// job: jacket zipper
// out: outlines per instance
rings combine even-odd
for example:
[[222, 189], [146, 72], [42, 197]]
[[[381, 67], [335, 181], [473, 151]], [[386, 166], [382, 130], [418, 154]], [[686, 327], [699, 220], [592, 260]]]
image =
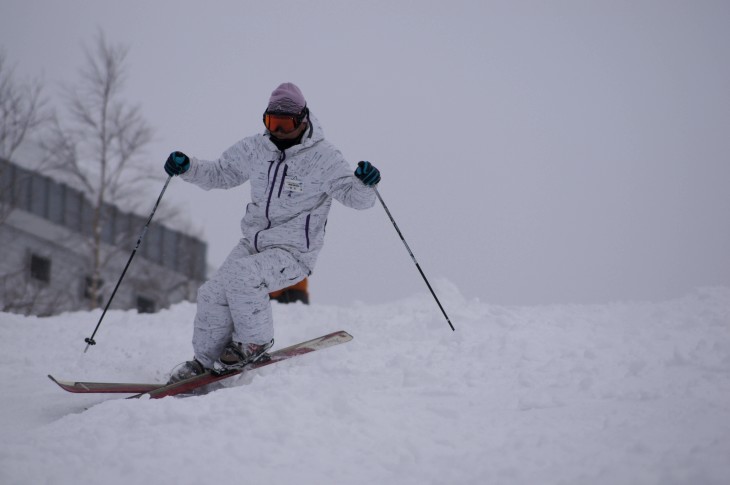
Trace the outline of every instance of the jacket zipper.
[[[274, 176], [270, 186], [265, 213], [265, 216], [267, 220], [267, 227], [262, 230], [257, 232], [254, 238], [254, 247], [257, 252], [261, 252], [258, 246], [258, 237], [261, 232], [270, 228], [271, 226], [271, 221], [269, 217], [269, 211], [274, 190], [275, 190], [276, 182], [280, 166], [284, 161], [286, 157], [285, 151], [282, 150], [274, 172]], [[271, 167], [270, 165], [269, 172], [270, 174]], [[286, 165], [285, 170], [286, 172]]]
[[308, 250], [310, 247], [310, 243], [309, 234], [310, 222], [311, 214], [308, 214], [306, 220], [305, 228], [305, 232], [307, 248]]
[[277, 198], [280, 198], [287, 174], [288, 166], [289, 165], [285, 164], [278, 192]]

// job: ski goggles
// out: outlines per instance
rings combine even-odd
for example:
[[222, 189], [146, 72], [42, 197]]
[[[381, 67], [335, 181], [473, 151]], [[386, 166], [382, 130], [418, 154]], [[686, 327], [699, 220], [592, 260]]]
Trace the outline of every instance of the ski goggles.
[[266, 128], [271, 132], [275, 132], [290, 133], [296, 130], [302, 123], [306, 117], [308, 112], [306, 108], [299, 114], [289, 114], [265, 112], [263, 116], [263, 121]]

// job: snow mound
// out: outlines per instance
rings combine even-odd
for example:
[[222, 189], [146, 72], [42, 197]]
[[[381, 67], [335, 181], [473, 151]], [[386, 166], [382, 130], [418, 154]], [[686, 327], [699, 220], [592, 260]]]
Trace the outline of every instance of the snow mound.
[[98, 311], [39, 318], [0, 313], [0, 353], [1, 405], [0, 484], [119, 484], [136, 483], [187, 484], [222, 483], [387, 484], [580, 483], [603, 484], [726, 483], [730, 470], [730, 288], [706, 288], [674, 301], [581, 306], [502, 307], [465, 299], [454, 285], [442, 280], [435, 287], [457, 330], [452, 332], [431, 297], [425, 293], [392, 304], [341, 306], [274, 305], [278, 348], [344, 328], [354, 336], [354, 341], [249, 373], [204, 396], [127, 401], [116, 395], [76, 395], [63, 392], [47, 379], [48, 372], [62, 379], [146, 382], [164, 381], [173, 366], [191, 357], [190, 342], [195, 305], [185, 303], [150, 316], [118, 311], [108, 313], [92, 347], [84, 354], [85, 343], [100, 315]]

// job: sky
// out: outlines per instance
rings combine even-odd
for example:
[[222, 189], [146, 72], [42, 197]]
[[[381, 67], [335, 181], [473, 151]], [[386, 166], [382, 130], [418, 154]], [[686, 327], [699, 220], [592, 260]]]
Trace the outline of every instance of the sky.
[[[261, 116], [271, 91], [282, 81], [298, 83], [328, 137], [355, 167], [358, 160], [369, 160], [383, 172], [379, 190], [424, 271], [432, 282], [448, 280], [469, 297], [500, 304], [600, 303], [621, 300], [657, 300], [676, 297], [700, 286], [730, 286], [730, 88], [730, 3], [723, 1], [369, 1], [191, 2], [0, 0], [0, 44], [19, 76], [42, 79], [54, 104], [60, 104], [59, 85], [73, 83], [83, 62], [83, 50], [101, 30], [109, 41], [129, 46], [125, 100], [138, 105], [157, 134], [144, 155], [151, 174], [160, 174], [165, 157], [173, 150], [212, 160], [239, 139], [262, 131]], [[361, 213], [333, 204], [326, 242], [310, 284], [312, 302], [332, 303], [389, 301], [428, 290], [381, 206]], [[175, 179], [164, 200], [183, 209], [207, 241], [211, 267], [220, 263], [240, 237], [239, 222], [248, 199], [248, 187], [207, 192]], [[148, 193], [151, 207], [159, 192]]]

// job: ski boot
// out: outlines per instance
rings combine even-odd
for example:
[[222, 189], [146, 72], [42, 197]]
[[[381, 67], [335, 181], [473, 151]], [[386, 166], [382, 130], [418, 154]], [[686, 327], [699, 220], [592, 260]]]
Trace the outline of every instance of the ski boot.
[[193, 359], [177, 366], [173, 370], [167, 384], [172, 384], [205, 373], [206, 369], [197, 359]]
[[222, 373], [232, 370], [239, 370], [249, 364], [259, 361], [267, 356], [266, 351], [274, 345], [273, 338], [269, 343], [263, 344], [243, 344], [236, 342], [231, 342], [223, 351], [219, 359], [214, 365], [213, 372]]

